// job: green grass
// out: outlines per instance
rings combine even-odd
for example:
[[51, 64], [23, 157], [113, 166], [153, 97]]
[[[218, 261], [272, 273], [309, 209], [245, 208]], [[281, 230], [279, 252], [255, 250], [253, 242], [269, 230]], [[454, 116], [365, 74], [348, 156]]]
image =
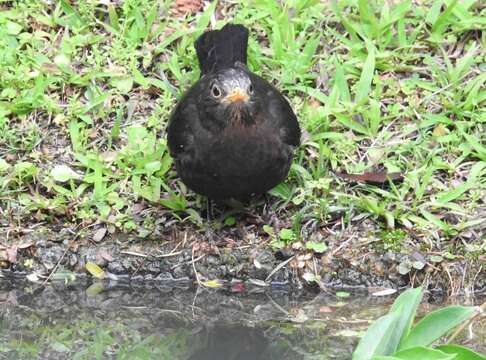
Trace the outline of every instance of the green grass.
[[[179, 18], [170, 15], [170, 1], [128, 0], [108, 6], [89, 1], [60, 1], [51, 6], [32, 0], [0, 2], [0, 155], [0, 215], [10, 218], [12, 227], [34, 221], [51, 223], [58, 219], [84, 226], [98, 221], [122, 231], [147, 235], [160, 223], [200, 225], [204, 201], [186, 188], [177, 178], [168, 154], [164, 132], [170, 112], [179, 97], [199, 77], [193, 42], [216, 19], [216, 28], [231, 20], [250, 27], [249, 67], [287, 94], [308, 136], [298, 151], [288, 181], [271, 191], [269, 206], [280, 218], [287, 219], [283, 238], [281, 228], [270, 235], [279, 246], [305, 238], [308, 229], [340, 222], [339, 228], [350, 228], [370, 218], [376, 233], [388, 229], [402, 229], [425, 250], [459, 251], [463, 234], [484, 248], [486, 208], [486, 8], [482, 1], [329, 1], [298, 0], [282, 2], [254, 1], [234, 5], [214, 3], [202, 13]], [[387, 186], [348, 183], [332, 174], [335, 170], [356, 173], [376, 171], [402, 172], [405, 181]], [[142, 204], [147, 210], [140, 215], [135, 209]]]

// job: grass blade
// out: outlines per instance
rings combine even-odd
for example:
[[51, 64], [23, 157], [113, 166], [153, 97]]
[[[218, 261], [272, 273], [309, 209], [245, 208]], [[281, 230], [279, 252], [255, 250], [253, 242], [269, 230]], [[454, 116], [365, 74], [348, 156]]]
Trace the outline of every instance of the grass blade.
[[368, 51], [368, 55], [364, 64], [362, 71], [356, 90], [355, 102], [359, 104], [366, 101], [370, 92], [375, 69], [375, 49], [371, 44], [367, 46]]

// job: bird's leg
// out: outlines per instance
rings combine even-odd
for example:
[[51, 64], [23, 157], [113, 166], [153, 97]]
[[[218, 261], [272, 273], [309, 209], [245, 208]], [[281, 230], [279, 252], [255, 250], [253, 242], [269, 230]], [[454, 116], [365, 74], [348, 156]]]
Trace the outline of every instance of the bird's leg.
[[213, 210], [212, 204], [212, 200], [209, 198], [207, 198], [206, 207], [207, 207], [206, 218], [206, 230], [205, 237], [208, 242], [212, 244], [213, 243], [214, 233], [212, 227], [213, 214], [212, 210]]
[[225, 205], [231, 209], [227, 210], [226, 210], [220, 215], [219, 220], [222, 224], [225, 220], [225, 219], [231, 216], [238, 214], [242, 214], [246, 212], [245, 206], [244, 206], [243, 202], [233, 198], [231, 198], [224, 201]]
[[268, 193], [264, 193], [263, 196], [263, 215], [264, 217], [268, 217], [270, 212], [269, 209], [269, 198]]
[[210, 198], [207, 198], [206, 206], [207, 208], [207, 214], [206, 212], [207, 221], [209, 222], [211, 221], [213, 217], [212, 210], [212, 202]]

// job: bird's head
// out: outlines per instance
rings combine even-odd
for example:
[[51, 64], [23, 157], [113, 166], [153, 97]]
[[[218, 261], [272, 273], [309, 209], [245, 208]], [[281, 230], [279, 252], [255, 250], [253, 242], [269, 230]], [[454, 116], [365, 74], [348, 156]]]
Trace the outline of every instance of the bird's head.
[[245, 69], [237, 66], [237, 67], [224, 69], [216, 73], [209, 79], [205, 93], [206, 103], [211, 104], [210, 108], [217, 120], [227, 122], [243, 122], [247, 123], [252, 122], [251, 114], [255, 104], [255, 100], [254, 96], [255, 90], [250, 77]]
[[251, 81], [247, 73], [240, 69], [228, 68], [218, 73], [210, 84], [209, 92], [212, 98], [216, 100], [216, 102], [227, 105], [238, 103], [245, 103], [249, 101], [254, 91]]

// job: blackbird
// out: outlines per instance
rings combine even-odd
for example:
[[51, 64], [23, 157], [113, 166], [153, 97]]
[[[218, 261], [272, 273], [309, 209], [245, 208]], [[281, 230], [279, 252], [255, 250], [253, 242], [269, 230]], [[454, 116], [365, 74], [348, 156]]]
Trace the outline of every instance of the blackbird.
[[177, 173], [182, 180], [190, 189], [211, 199], [220, 200], [230, 199], [245, 200], [253, 195], [265, 193], [285, 179], [291, 164], [294, 150], [300, 143], [301, 131], [296, 117], [288, 102], [277, 89], [264, 79], [248, 70], [247, 61], [248, 29], [241, 25], [227, 24], [221, 30], [207, 31], [194, 42], [201, 72], [200, 78], [184, 95], [172, 113], [167, 130], [168, 147], [174, 160]]

